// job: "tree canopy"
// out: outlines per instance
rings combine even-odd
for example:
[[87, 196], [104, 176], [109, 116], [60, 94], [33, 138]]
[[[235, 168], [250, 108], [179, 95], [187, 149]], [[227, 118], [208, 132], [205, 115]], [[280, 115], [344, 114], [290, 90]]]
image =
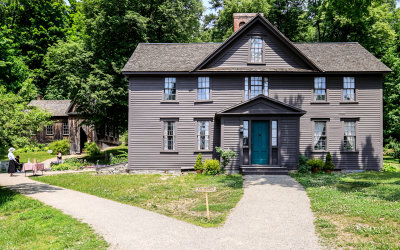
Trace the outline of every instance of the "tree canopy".
[[121, 73], [122, 68], [140, 42], [221, 42], [233, 33], [233, 12], [260, 12], [285, 35], [294, 42], [358, 42], [390, 67], [394, 72], [385, 77], [384, 86], [384, 128], [385, 138], [392, 137], [400, 138], [400, 49], [399, 45], [400, 13], [394, 0], [209, 0], [213, 12], [204, 15], [201, 0], [153, 0], [149, 1], [133, 0], [71, 0], [66, 3], [64, 0], [3, 0], [0, 6], [0, 81], [3, 95], [11, 94], [27, 102], [40, 92], [47, 99], [70, 99], [76, 103], [81, 116], [86, 119], [86, 123], [100, 127], [107, 123], [118, 125], [121, 132], [127, 129], [128, 91], [127, 81]]

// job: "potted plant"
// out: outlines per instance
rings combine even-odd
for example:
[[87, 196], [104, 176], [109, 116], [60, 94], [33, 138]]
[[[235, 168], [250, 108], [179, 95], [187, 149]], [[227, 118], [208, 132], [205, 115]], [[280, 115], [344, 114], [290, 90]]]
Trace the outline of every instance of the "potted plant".
[[333, 171], [335, 166], [332, 161], [332, 157], [330, 153], [331, 152], [328, 152], [326, 158], [325, 163], [323, 168], [325, 172], [330, 173]]
[[195, 165], [194, 166], [194, 170], [199, 174], [201, 174], [202, 173], [204, 169], [204, 165], [202, 161], [202, 155], [203, 154], [199, 153], [196, 159]]
[[310, 166], [313, 173], [317, 173], [320, 172], [321, 169], [323, 169], [325, 163], [324, 162], [322, 159], [312, 158], [314, 159], [311, 159], [307, 161], [307, 165]]

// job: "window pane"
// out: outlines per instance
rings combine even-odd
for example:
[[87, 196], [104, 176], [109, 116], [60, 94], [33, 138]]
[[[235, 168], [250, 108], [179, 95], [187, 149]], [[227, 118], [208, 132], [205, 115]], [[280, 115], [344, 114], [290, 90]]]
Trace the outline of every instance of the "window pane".
[[315, 101], [319, 101], [326, 100], [326, 85], [325, 81], [326, 81], [325, 77], [315, 77], [314, 80], [314, 99]]
[[168, 121], [164, 122], [164, 150], [175, 150], [175, 122], [173, 121]]
[[277, 146], [277, 121], [272, 121], [271, 124], [272, 129], [271, 142], [272, 146]]
[[249, 122], [247, 121], [243, 121], [243, 146], [248, 146], [248, 141], [249, 143], [248, 139], [249, 135], [248, 125], [249, 127]]
[[209, 77], [199, 77], [198, 80], [198, 100], [209, 100], [210, 86], [209, 81]]
[[266, 76], [264, 79], [264, 95], [267, 96], [269, 95], [269, 90], [268, 87], [269, 89], [268, 83], [268, 79]]
[[209, 128], [210, 122], [208, 121], [199, 121], [198, 124], [197, 139], [198, 137], [198, 149], [201, 150], [208, 150], [209, 148]]
[[355, 78], [353, 77], [344, 77], [343, 80], [343, 100], [348, 101], [354, 101], [355, 99]]
[[326, 122], [324, 121], [316, 121], [314, 124], [314, 150], [326, 150]]
[[175, 100], [176, 98], [176, 78], [168, 77], [165, 78], [164, 91], [164, 99], [167, 100]]
[[250, 62], [257, 63], [262, 63], [262, 47], [263, 47], [262, 43], [262, 39], [260, 38], [251, 38], [251, 43], [250, 47], [251, 53], [251, 57]]
[[245, 77], [245, 100], [248, 100], [249, 98], [249, 90], [248, 81], [248, 77]]
[[250, 89], [251, 95], [250, 93], [250, 98], [256, 97], [257, 96], [263, 93], [263, 88], [262, 77], [250, 77], [251, 80], [250, 84], [251, 84]]

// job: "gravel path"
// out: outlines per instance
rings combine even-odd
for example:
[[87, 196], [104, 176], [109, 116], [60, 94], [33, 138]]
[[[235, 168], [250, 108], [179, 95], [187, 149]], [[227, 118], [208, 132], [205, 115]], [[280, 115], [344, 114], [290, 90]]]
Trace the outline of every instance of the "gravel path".
[[111, 249], [319, 249], [318, 240], [314, 232], [313, 217], [310, 207], [309, 200], [303, 188], [289, 176], [246, 176], [244, 196], [233, 210], [224, 226], [219, 228], [203, 228], [146, 210], [90, 195], [33, 181], [19, 174], [15, 177], [10, 177], [6, 174], [0, 174], [0, 185], [18, 191], [31, 197], [37, 199], [89, 224], [111, 244]]

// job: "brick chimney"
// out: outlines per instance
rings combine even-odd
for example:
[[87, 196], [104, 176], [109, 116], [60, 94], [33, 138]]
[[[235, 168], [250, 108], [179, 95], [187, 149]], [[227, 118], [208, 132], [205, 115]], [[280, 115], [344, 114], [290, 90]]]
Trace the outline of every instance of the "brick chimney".
[[[258, 14], [258, 13], [235, 13], [233, 14], [234, 32], [235, 32], [251, 19]], [[259, 13], [262, 16], [264, 16], [263, 13]]]
[[39, 94], [38, 96], [37, 94], [37, 100], [42, 100], [43, 98], [43, 96]]

